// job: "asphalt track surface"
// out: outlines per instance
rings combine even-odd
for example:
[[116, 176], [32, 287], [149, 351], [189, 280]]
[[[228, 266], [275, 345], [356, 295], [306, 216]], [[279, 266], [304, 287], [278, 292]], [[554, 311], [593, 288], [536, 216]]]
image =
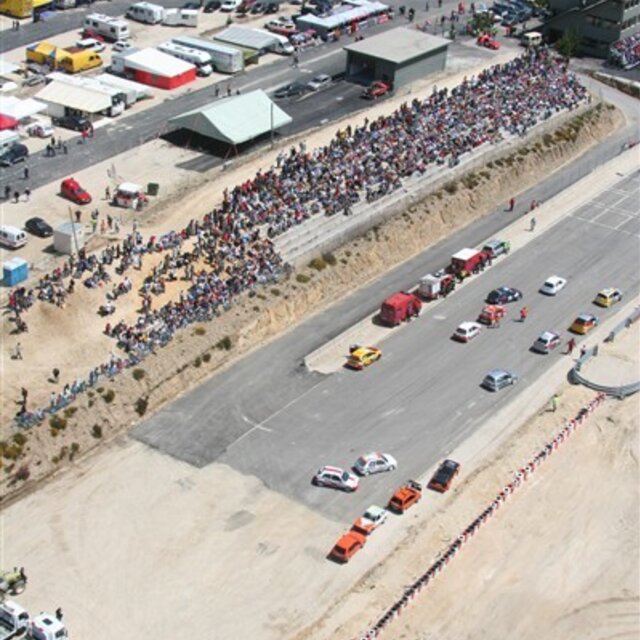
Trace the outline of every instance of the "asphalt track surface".
[[[638, 271], [640, 172], [595, 198], [593, 205], [581, 208], [484, 273], [435, 308], [426, 305], [420, 318], [383, 342], [383, 360], [361, 373], [344, 370], [328, 376], [307, 372], [300, 362], [302, 357], [366, 314], [354, 318], [348, 308], [362, 309], [363, 300], [369, 298], [371, 312], [387, 294], [415, 283], [419, 276], [443, 265], [455, 250], [484, 240], [504, 213], [500, 212], [473, 225], [326, 311], [310, 319], [175, 402], [133, 430], [133, 437], [198, 467], [218, 460], [241, 472], [257, 476], [265, 485], [333, 518], [345, 519], [372, 503], [384, 504], [395, 486], [407, 478], [417, 476], [443, 458], [497, 410], [513, 399], [519, 389], [537, 379], [560, 357], [558, 353], [542, 356], [528, 350], [541, 331], [549, 329], [564, 333], [577, 314], [591, 311], [603, 319], [616, 311], [596, 308], [591, 302], [598, 289], [617, 285], [630, 298], [639, 293]], [[326, 463], [348, 468], [360, 454], [372, 450], [387, 451], [399, 459], [399, 471], [365, 479], [354, 496], [310, 485], [315, 470]], [[526, 323], [515, 322], [520, 304], [511, 304], [508, 317], [499, 329], [487, 330], [467, 346], [449, 340], [458, 323], [476, 318], [487, 292], [503, 284], [521, 289], [531, 313]], [[479, 388], [485, 372], [496, 366], [511, 369], [521, 377], [517, 385], [494, 394]], [[568, 278], [568, 285], [555, 299], [536, 293], [545, 278], [555, 274]]]

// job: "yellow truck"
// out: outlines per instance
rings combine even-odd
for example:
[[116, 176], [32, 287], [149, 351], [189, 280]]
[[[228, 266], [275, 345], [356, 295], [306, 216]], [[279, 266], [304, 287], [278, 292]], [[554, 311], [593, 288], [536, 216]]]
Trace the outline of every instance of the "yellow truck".
[[38, 12], [43, 11], [53, 6], [53, 0], [0, 0], [0, 12], [16, 18], [27, 18], [32, 16], [34, 11]]
[[59, 68], [66, 72], [71, 74], [80, 72], [97, 67], [101, 66], [103, 63], [102, 59], [98, 53], [91, 50], [76, 47], [63, 50], [63, 55], [58, 64]]

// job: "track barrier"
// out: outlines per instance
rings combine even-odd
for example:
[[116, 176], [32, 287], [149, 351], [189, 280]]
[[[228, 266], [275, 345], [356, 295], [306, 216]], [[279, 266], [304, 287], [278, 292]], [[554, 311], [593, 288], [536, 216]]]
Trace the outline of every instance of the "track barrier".
[[580, 410], [575, 418], [566, 422], [564, 426], [549, 443], [544, 446], [530, 461], [516, 472], [513, 480], [504, 487], [496, 497], [455, 539], [450, 545], [438, 554], [438, 559], [411, 585], [406, 589], [402, 597], [387, 610], [358, 640], [368, 640], [380, 637], [387, 625], [400, 616], [402, 611], [427, 587], [431, 579], [437, 576], [449, 563], [462, 548], [489, 519], [509, 497], [513, 495], [545, 460], [564, 443], [568, 441], [569, 436], [586, 421], [587, 417], [603, 404], [606, 398], [606, 393], [600, 392], [584, 407]]

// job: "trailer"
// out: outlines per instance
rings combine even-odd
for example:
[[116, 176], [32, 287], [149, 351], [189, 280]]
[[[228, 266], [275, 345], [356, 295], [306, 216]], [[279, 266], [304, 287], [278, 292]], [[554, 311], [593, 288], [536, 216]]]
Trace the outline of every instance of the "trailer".
[[231, 26], [214, 36], [214, 41], [225, 43], [245, 49], [251, 50], [261, 56], [272, 51], [275, 45], [275, 41], [271, 33], [264, 33], [255, 29]]
[[213, 70], [211, 62], [211, 56], [204, 51], [178, 44], [171, 41], [160, 44], [156, 46], [158, 50], [190, 63], [196, 66], [197, 75], [202, 76], [210, 76]]
[[180, 36], [171, 39], [173, 43], [186, 47], [202, 51], [208, 54], [213, 67], [216, 72], [225, 73], [236, 73], [244, 70], [244, 61], [242, 52], [235, 48], [231, 47], [215, 42], [211, 42], [198, 38], [187, 36]]
[[166, 9], [163, 24], [167, 26], [181, 26], [198, 27], [198, 11], [191, 9]]
[[148, 24], [156, 24], [161, 23], [164, 21], [166, 14], [165, 8], [160, 5], [147, 2], [139, 2], [132, 5], [127, 9], [126, 16], [137, 21]]
[[97, 35], [110, 42], [114, 42], [122, 40], [126, 40], [130, 38], [129, 24], [126, 20], [114, 18], [103, 14], [94, 13], [86, 16], [83, 25], [83, 29], [86, 34], [92, 36]]

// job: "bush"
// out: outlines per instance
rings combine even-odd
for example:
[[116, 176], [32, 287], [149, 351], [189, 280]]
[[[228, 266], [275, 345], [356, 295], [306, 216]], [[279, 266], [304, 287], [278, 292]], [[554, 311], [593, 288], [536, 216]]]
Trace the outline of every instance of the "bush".
[[71, 444], [71, 448], [69, 456], [70, 461], [73, 461], [75, 455], [79, 452], [80, 446], [76, 441]]
[[137, 381], [139, 381], [143, 379], [146, 375], [146, 371], [143, 369], [139, 368], [135, 368], [132, 372], [132, 377]]
[[104, 388], [102, 387], [98, 387], [96, 390], [98, 394], [102, 394], [104, 392]]
[[232, 348], [233, 344], [231, 338], [228, 336], [226, 336], [220, 340], [216, 345], [216, 348], [223, 350], [229, 351]]
[[17, 460], [22, 453], [22, 446], [14, 442], [10, 444], [4, 442], [2, 448], [2, 457], [13, 461]]
[[141, 417], [146, 413], [148, 406], [148, 397], [142, 396], [136, 400], [134, 407], [137, 414]]
[[329, 252], [322, 254], [322, 258], [325, 262], [327, 265], [334, 266], [337, 264], [337, 260], [334, 254], [330, 252]]
[[66, 428], [67, 424], [67, 420], [59, 415], [54, 415], [50, 417], [49, 423], [52, 429], [56, 429], [61, 430]]
[[309, 267], [318, 271], [320, 271], [324, 270], [327, 266], [326, 261], [325, 263], [324, 259], [320, 256], [317, 257], [312, 259], [308, 265]]
[[68, 407], [64, 409], [63, 413], [65, 417], [70, 418], [77, 412], [77, 407]]
[[112, 389], [110, 389], [105, 392], [103, 396], [102, 396], [104, 401], [108, 404], [112, 403], [115, 397], [115, 391]]
[[201, 366], [202, 362], [202, 361], [199, 355], [194, 361], [193, 364], [193, 366], [197, 368]]
[[194, 334], [200, 336], [202, 336], [206, 334], [206, 328], [203, 326], [197, 326], [194, 330]]
[[208, 363], [211, 359], [211, 354], [207, 352], [202, 355], [202, 358], [203, 362]]
[[276, 296], [277, 297], [281, 295], [281, 291], [277, 288], [272, 288], [270, 291], [272, 295]]
[[15, 444], [22, 447], [27, 442], [27, 438], [23, 433], [19, 432], [20, 433], [16, 433], [13, 437], [13, 440]]
[[451, 181], [446, 184], [443, 187], [445, 191], [451, 195], [455, 194], [457, 191], [458, 187], [456, 182], [452, 181]]
[[92, 436], [97, 439], [101, 438], [103, 434], [102, 429], [103, 428], [97, 423], [93, 425], [91, 432]]
[[28, 465], [22, 465], [17, 470], [14, 477], [16, 481], [25, 481], [29, 479], [30, 475], [30, 471]]
[[311, 276], [303, 273], [298, 273], [296, 276], [296, 281], [300, 283], [304, 284], [308, 283], [311, 280]]

